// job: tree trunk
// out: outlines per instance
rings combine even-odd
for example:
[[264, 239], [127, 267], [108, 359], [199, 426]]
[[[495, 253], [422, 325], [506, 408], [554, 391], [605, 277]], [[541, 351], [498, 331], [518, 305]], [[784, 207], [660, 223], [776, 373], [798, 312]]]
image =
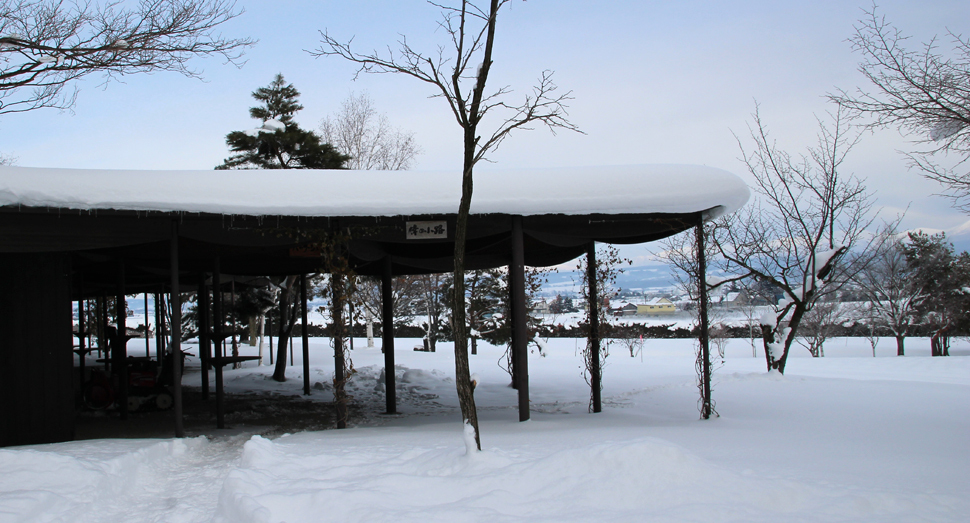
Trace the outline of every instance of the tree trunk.
[[[471, 104], [467, 112], [462, 111], [461, 125], [464, 131], [463, 142], [464, 151], [462, 181], [462, 193], [456, 223], [455, 239], [452, 312], [455, 344], [456, 386], [463, 419], [473, 430], [477, 450], [481, 450], [480, 434], [474, 395], [474, 386], [471, 381], [468, 357], [468, 339], [465, 300], [465, 287], [464, 274], [468, 216], [473, 193], [473, 169], [476, 162], [475, 153], [478, 145], [477, 126], [482, 116], [480, 112], [484, 89], [492, 61], [492, 57], [497, 13], [499, 6], [498, 0], [491, 0], [490, 4], [482, 62], [477, 73], [477, 81], [473, 89]], [[456, 87], [459, 83], [461, 68], [456, 66], [453, 81]]]
[[948, 349], [949, 343], [948, 328], [942, 328], [931, 336], [931, 356], [935, 357], [940, 356], [948, 356]]
[[950, 338], [948, 334], [949, 328], [944, 328], [934, 334], [931, 340], [931, 356], [949, 356], [949, 352]]
[[896, 339], [897, 351], [897, 356], [904, 356], [904, 341], [905, 337], [903, 336], [898, 336], [898, 335], [894, 338]]
[[294, 289], [296, 278], [295, 276], [288, 276], [285, 281], [285, 287], [281, 295], [279, 307], [280, 309], [280, 318], [279, 335], [277, 341], [277, 353], [274, 372], [273, 379], [279, 382], [285, 382], [286, 358], [289, 338], [295, 322], [295, 315], [290, 312], [292, 299], [295, 294]]
[[337, 424], [338, 429], [346, 428], [348, 416], [347, 411], [347, 396], [345, 390], [345, 384], [348, 377], [345, 375], [344, 330], [343, 308], [344, 304], [344, 283], [343, 276], [338, 274], [331, 274], [331, 312], [333, 320], [332, 326], [335, 364], [335, 371], [333, 387]]
[[[428, 341], [428, 350], [431, 352], [436, 352], [436, 335], [429, 331], [427, 339]], [[436, 332], [436, 328], [432, 329]]]
[[477, 414], [474, 396], [474, 389], [471, 381], [468, 354], [468, 338], [466, 330], [465, 289], [464, 279], [465, 265], [465, 244], [467, 233], [467, 223], [473, 189], [472, 172], [473, 163], [471, 157], [474, 151], [474, 136], [472, 130], [466, 130], [465, 138], [466, 148], [466, 157], [462, 183], [462, 196], [456, 223], [453, 284], [453, 301], [452, 310], [455, 344], [456, 386], [463, 419], [474, 431], [476, 446], [481, 451], [481, 444]]
[[772, 352], [770, 348], [770, 345], [775, 343], [775, 327], [770, 325], [762, 324], [761, 328], [767, 368], [768, 371], [777, 370], [777, 361], [772, 359]]

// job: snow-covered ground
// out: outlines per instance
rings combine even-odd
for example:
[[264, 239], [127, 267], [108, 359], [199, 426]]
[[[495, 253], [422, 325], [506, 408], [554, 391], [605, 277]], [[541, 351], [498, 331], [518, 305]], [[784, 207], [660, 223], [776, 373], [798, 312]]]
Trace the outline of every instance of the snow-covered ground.
[[[929, 358], [926, 340], [908, 339], [908, 356], [896, 358], [893, 340], [881, 340], [875, 359], [864, 339], [836, 339], [826, 344], [826, 358], [813, 359], [797, 347], [784, 376], [765, 373], [763, 357], [753, 357], [748, 340], [731, 340], [723, 367], [716, 371], [714, 391], [719, 419], [698, 420], [692, 340], [651, 340], [636, 358], [615, 345], [604, 372], [604, 413], [587, 414], [589, 391], [581, 375], [580, 340], [551, 339], [546, 356], [530, 355], [532, 421], [517, 423], [516, 394], [498, 365], [502, 350], [485, 345], [470, 361], [482, 382], [475, 394], [480, 411], [484, 452], [467, 455], [454, 387], [451, 344], [441, 343], [436, 353], [412, 352], [417, 340], [397, 340], [397, 371], [401, 414], [385, 417], [378, 379], [383, 362], [381, 352], [358, 338], [352, 356], [356, 370], [350, 391], [361, 408], [350, 429], [307, 432], [270, 438], [252, 434], [259, 428], [239, 426], [186, 439], [94, 440], [0, 450], [0, 522], [109, 522], [498, 521], [773, 521], [905, 521], [962, 522], [970, 520], [970, 344], [957, 342], [950, 358]], [[300, 394], [302, 381], [299, 353], [284, 385], [268, 380], [269, 366], [226, 371], [227, 390]], [[312, 400], [328, 401], [333, 355], [326, 340], [316, 338], [311, 344]], [[199, 385], [197, 360], [190, 360], [185, 385]], [[131, 340], [131, 353], [145, 349], [143, 340]]]

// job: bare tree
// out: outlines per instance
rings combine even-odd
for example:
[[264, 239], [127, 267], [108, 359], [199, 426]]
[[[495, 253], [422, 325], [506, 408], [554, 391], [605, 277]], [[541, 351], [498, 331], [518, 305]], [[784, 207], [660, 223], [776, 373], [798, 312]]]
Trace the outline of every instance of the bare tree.
[[430, 351], [436, 352], [436, 343], [442, 339], [445, 316], [444, 306], [447, 276], [441, 274], [420, 275], [415, 278], [420, 297], [418, 307], [425, 312], [426, 320], [420, 324], [425, 333], [424, 338]]
[[193, 57], [217, 55], [238, 66], [244, 48], [254, 45], [251, 39], [228, 39], [217, 33], [217, 27], [240, 14], [233, 2], [225, 0], [142, 0], [131, 10], [124, 5], [129, 2], [111, 1], [101, 4], [88, 1], [70, 2], [59, 0], [13, 0], [0, 3], [0, 114], [28, 111], [46, 107], [67, 109], [74, 105], [78, 89], [67, 88], [74, 81], [93, 73], [102, 73], [105, 82], [128, 74], [162, 71], [174, 71], [190, 77], [198, 77], [199, 73], [187, 65]]
[[818, 143], [801, 157], [795, 158], [777, 148], [756, 108], [749, 131], [754, 148], [750, 150], [738, 139], [744, 161], [755, 182], [754, 189], [760, 198], [740, 211], [717, 221], [710, 237], [720, 256], [721, 269], [732, 276], [720, 281], [717, 285], [748, 278], [779, 288], [785, 295], [772, 314], [764, 314], [761, 326], [768, 370], [784, 371], [789, 351], [804, 316], [820, 298], [839, 289], [849, 277], [866, 264], [872, 237], [866, 242], [866, 230], [872, 222], [870, 215], [872, 200], [861, 179], [839, 173], [841, 164], [859, 137], [848, 134], [844, 111], [840, 105], [828, 125], [819, 119]]
[[[536, 124], [543, 124], [552, 131], [563, 129], [578, 131], [577, 127], [566, 119], [565, 103], [570, 99], [570, 93], [558, 94], [550, 71], [544, 71], [532, 91], [517, 102], [509, 101], [510, 87], [504, 86], [487, 93], [486, 85], [493, 62], [493, 52], [498, 12], [510, 0], [490, 0], [486, 9], [468, 0], [463, 0], [454, 5], [428, 2], [441, 9], [442, 18], [439, 25], [450, 41], [428, 55], [413, 48], [403, 36], [399, 43], [399, 51], [359, 53], [352, 49], [350, 42], [343, 42], [322, 31], [322, 47], [310, 54], [317, 56], [337, 56], [360, 65], [359, 72], [404, 74], [429, 85], [436, 96], [444, 99], [463, 133], [462, 191], [455, 230], [453, 323], [455, 327], [456, 383], [463, 419], [474, 429], [477, 448], [481, 448], [478, 421], [468, 363], [468, 341], [464, 306], [465, 245], [469, 210], [473, 193], [473, 171], [475, 166], [517, 129], [527, 129]], [[480, 134], [479, 125], [487, 115], [494, 115], [499, 122], [490, 133]]]
[[[365, 92], [355, 96], [353, 92], [341, 105], [340, 111], [335, 115], [326, 117], [321, 123], [320, 128], [322, 139], [348, 157], [342, 166], [352, 170], [409, 170], [420, 151], [412, 134], [390, 127], [386, 115], [377, 113], [369, 96]], [[402, 276], [392, 279], [393, 307], [395, 322], [405, 326], [415, 314], [414, 304], [420, 293], [418, 289], [419, 276]], [[380, 279], [371, 277], [353, 277], [356, 284], [354, 293], [347, 298], [351, 304], [362, 305], [367, 314], [369, 330], [372, 318], [382, 316], [382, 296]]]
[[358, 95], [352, 93], [341, 105], [340, 111], [335, 115], [326, 117], [321, 123], [320, 129], [323, 139], [351, 158], [345, 165], [349, 170], [405, 170], [410, 169], [420, 151], [412, 133], [393, 128], [389, 123], [386, 116], [377, 112], [370, 97], [364, 92]]
[[856, 275], [855, 281], [868, 305], [869, 318], [874, 328], [885, 327], [891, 331], [896, 340], [897, 356], [904, 356], [904, 340], [919, 323], [919, 315], [918, 306], [928, 297], [919, 280], [913, 277], [902, 242], [897, 238], [893, 231], [886, 231], [888, 236], [868, 267]]
[[301, 305], [298, 299], [298, 276], [287, 276], [279, 283], [280, 293], [278, 304], [280, 314], [277, 350], [273, 379], [280, 382], [285, 382], [286, 356], [289, 339], [292, 334]]
[[[692, 228], [679, 234], [665, 238], [660, 242], [662, 250], [657, 256], [672, 268], [671, 274], [678, 291], [687, 296], [691, 302], [696, 304], [700, 298], [699, 285], [700, 278], [697, 252], [696, 231]], [[705, 241], [705, 254], [708, 260], [712, 260], [717, 254], [716, 247], [709, 241]], [[712, 277], [709, 273], [706, 277], [709, 291], [720, 283], [720, 278]], [[713, 224], [705, 224], [704, 231], [708, 240], [713, 230]], [[715, 311], [709, 310], [712, 324], [720, 319]], [[695, 321], [699, 321], [697, 308], [691, 309], [691, 315]]]
[[763, 291], [754, 285], [750, 285], [751, 282], [742, 282], [742, 291], [746, 297], [743, 303], [738, 304], [738, 309], [744, 317], [744, 322], [748, 329], [748, 336], [752, 351], [752, 357], [757, 357], [757, 347], [755, 341], [755, 326], [759, 325], [760, 316], [758, 303], [768, 303], [769, 297], [764, 295]]
[[722, 367], [725, 362], [726, 347], [731, 337], [729, 325], [719, 321], [711, 326], [709, 334], [711, 344], [713, 345], [716, 351], [720, 366]]
[[[416, 304], [420, 298], [421, 292], [418, 276], [401, 276], [392, 279], [392, 290], [393, 312], [395, 326], [407, 326], [416, 313]], [[356, 290], [352, 298], [355, 304], [361, 307], [374, 318], [382, 318], [382, 294], [380, 278], [369, 276], [357, 277]]]
[[[850, 39], [855, 50], [864, 56], [858, 70], [870, 81], [871, 89], [860, 88], [851, 93], [841, 90], [828, 97], [846, 107], [852, 115], [868, 118], [867, 128], [897, 128], [909, 135], [918, 149], [906, 154], [911, 164], [921, 170], [925, 176], [942, 184], [956, 206], [966, 211], [970, 209], [970, 174], [965, 165], [970, 158], [970, 41], [951, 31], [946, 32], [952, 46], [952, 58], [942, 54], [936, 37], [914, 49], [908, 46], [908, 37], [878, 14], [874, 5], [856, 27], [855, 35]], [[946, 159], [951, 152], [957, 159]]]
[[712, 400], [710, 385], [713, 372], [719, 367], [712, 358], [709, 349], [705, 351], [704, 338], [706, 330], [707, 343], [713, 343], [718, 351], [722, 366], [728, 332], [720, 318], [724, 313], [723, 309], [711, 307], [710, 292], [700, 292], [704, 290], [709, 291], [719, 286], [722, 279], [707, 274], [706, 266], [702, 265], [700, 255], [703, 244], [704, 260], [712, 260], [717, 252], [714, 244], [710, 239], [715, 226], [709, 223], [702, 226], [695, 226], [680, 234], [664, 239], [662, 243], [664, 251], [659, 256], [673, 269], [672, 273], [678, 287], [695, 306], [689, 311], [696, 324], [699, 335], [695, 348], [695, 366], [699, 396], [698, 404], [702, 419], [709, 419], [712, 414], [718, 416], [715, 409], [716, 403]]
[[[609, 350], [614, 338], [611, 331], [606, 328], [609, 323], [609, 300], [616, 297], [619, 291], [616, 285], [616, 280], [624, 272], [623, 265], [632, 265], [632, 260], [621, 255], [618, 248], [611, 244], [602, 244], [598, 246], [592, 271], [595, 276], [596, 296], [590, 296], [590, 270], [588, 256], [581, 256], [578, 260], [576, 271], [580, 274], [580, 292], [587, 305], [585, 309], [585, 322], [589, 331], [592, 332], [594, 317], [606, 333], [597, 349], [593, 344], [592, 336], [588, 337], [583, 354], [585, 367], [584, 378], [591, 388], [591, 395], [589, 405], [589, 412], [601, 412], [602, 369], [609, 355]], [[593, 309], [590, 299], [597, 298], [596, 316], [592, 314]]]
[[836, 328], [841, 322], [844, 317], [840, 302], [833, 300], [817, 301], [811, 308], [807, 310], [802, 319], [801, 334], [797, 339], [798, 343], [807, 349], [813, 357], [824, 357], [824, 343], [833, 336]]

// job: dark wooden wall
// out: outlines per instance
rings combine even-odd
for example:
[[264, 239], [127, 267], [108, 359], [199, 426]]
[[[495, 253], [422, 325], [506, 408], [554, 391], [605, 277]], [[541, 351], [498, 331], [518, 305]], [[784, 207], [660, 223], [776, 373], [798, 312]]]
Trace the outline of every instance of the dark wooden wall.
[[59, 442], [73, 439], [75, 410], [72, 311], [70, 292], [70, 255], [56, 253], [37, 254], [0, 254], [0, 446]]

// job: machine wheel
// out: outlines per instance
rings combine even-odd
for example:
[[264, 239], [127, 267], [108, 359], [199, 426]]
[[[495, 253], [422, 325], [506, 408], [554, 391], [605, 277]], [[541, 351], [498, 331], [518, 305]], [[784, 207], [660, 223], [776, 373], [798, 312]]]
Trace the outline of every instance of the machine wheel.
[[83, 398], [84, 405], [88, 408], [94, 410], [102, 410], [106, 409], [112, 405], [114, 401], [114, 396], [113, 391], [110, 386], [96, 381], [88, 384], [84, 389]]
[[155, 402], [156, 407], [160, 410], [166, 410], [172, 407], [173, 401], [172, 397], [168, 392], [159, 393], [156, 397]]

